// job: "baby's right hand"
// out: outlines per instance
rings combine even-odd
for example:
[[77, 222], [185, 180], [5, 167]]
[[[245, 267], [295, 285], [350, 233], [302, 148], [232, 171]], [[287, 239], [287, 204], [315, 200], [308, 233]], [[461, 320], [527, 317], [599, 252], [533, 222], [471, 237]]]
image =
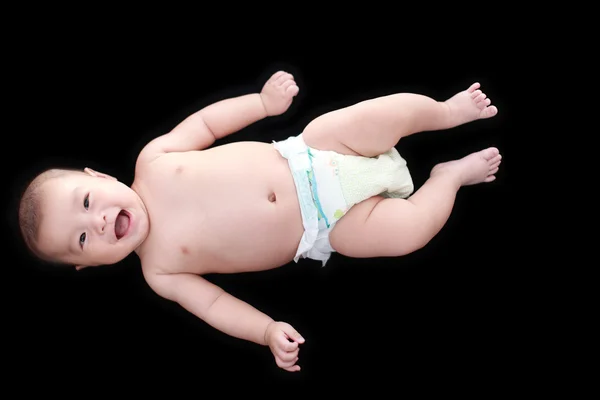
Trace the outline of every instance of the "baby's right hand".
[[295, 364], [298, 360], [299, 344], [304, 343], [304, 340], [298, 332], [290, 325], [284, 322], [271, 322], [268, 326], [265, 333], [266, 341], [275, 358], [277, 366], [285, 370], [291, 372], [300, 371], [300, 366]]

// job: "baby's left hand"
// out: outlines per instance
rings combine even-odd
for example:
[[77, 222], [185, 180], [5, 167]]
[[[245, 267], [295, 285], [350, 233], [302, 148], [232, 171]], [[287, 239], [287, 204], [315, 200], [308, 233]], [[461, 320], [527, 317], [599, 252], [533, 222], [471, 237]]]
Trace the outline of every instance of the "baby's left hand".
[[280, 71], [271, 76], [271, 77], [265, 84], [260, 94], [264, 106], [268, 116], [279, 115], [285, 112], [291, 104], [294, 97], [298, 94], [299, 89], [294, 80], [292, 75], [284, 71]]

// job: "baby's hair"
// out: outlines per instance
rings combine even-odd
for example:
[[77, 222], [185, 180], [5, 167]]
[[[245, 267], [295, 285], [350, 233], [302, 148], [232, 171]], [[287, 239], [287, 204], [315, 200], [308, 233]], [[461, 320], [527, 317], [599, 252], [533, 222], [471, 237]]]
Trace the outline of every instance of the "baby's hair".
[[56, 261], [49, 259], [46, 255], [39, 251], [37, 245], [40, 225], [43, 216], [41, 211], [42, 207], [43, 197], [42, 185], [52, 179], [55, 179], [74, 172], [81, 172], [81, 170], [73, 168], [49, 168], [35, 176], [27, 186], [22, 195], [19, 202], [18, 213], [18, 217], [19, 227], [24, 241], [29, 251], [42, 260], [47, 262], [56, 263]]

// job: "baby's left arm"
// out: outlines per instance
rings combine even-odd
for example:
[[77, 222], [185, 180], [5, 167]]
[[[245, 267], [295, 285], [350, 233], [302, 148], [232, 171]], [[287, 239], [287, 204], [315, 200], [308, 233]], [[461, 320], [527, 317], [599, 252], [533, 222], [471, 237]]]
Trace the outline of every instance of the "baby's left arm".
[[214, 103], [191, 115], [174, 128], [171, 133], [188, 135], [185, 131], [190, 131], [189, 135], [194, 136], [193, 132], [207, 128], [214, 139], [219, 139], [238, 131], [268, 116], [280, 115], [288, 109], [299, 90], [292, 75], [283, 71], [279, 71], [271, 76], [262, 89], [260, 93], [254, 93], [227, 99]]
[[175, 127], [172, 131], [153, 140], [143, 149], [140, 155], [143, 160], [150, 161], [158, 156], [170, 152], [180, 152], [205, 149], [212, 145], [215, 141], [235, 132], [265, 117], [282, 114], [288, 109], [299, 90], [291, 74], [283, 71], [278, 71], [265, 84], [260, 93], [254, 93], [222, 100], [205, 107], [189, 116]]

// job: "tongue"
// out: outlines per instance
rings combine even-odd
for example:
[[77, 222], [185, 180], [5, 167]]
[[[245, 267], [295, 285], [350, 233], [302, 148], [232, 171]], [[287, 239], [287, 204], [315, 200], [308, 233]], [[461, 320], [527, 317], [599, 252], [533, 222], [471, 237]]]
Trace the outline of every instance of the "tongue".
[[129, 225], [129, 218], [126, 214], [122, 213], [120, 213], [117, 218], [116, 220], [115, 227], [115, 232], [118, 239], [122, 238], [126, 232]]

